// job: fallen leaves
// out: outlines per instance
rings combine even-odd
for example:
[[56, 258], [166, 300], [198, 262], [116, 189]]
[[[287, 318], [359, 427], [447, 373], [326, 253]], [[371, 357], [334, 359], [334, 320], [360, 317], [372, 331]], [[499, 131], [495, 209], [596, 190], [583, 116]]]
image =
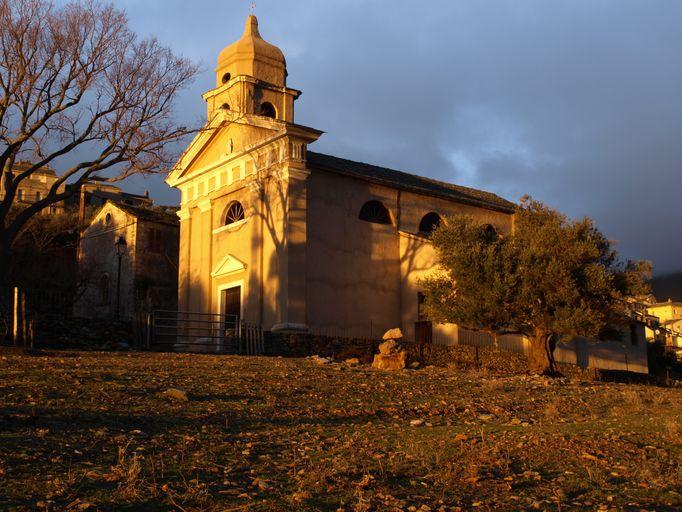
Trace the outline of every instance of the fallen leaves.
[[[681, 467], [664, 422], [681, 415], [680, 390], [639, 387], [636, 394], [648, 405], [646, 417], [622, 409], [622, 385], [571, 381], [435, 368], [393, 373], [375, 372], [353, 361], [318, 364], [301, 359], [257, 358], [175, 354], [98, 354], [72, 353], [68, 358], [8, 356], [3, 368], [11, 368], [0, 385], [4, 400], [0, 421], [0, 486], [7, 498], [0, 497], [0, 508], [19, 508], [19, 502], [56, 510], [89, 506], [93, 510], [143, 507], [150, 502], [174, 509], [199, 510], [244, 509], [259, 511], [287, 509], [394, 510], [546, 509], [571, 508], [563, 496], [576, 496], [580, 507], [596, 508], [605, 503], [610, 507], [640, 509], [670, 508], [680, 497], [672, 493]], [[173, 389], [184, 394], [187, 400], [167, 395]]]

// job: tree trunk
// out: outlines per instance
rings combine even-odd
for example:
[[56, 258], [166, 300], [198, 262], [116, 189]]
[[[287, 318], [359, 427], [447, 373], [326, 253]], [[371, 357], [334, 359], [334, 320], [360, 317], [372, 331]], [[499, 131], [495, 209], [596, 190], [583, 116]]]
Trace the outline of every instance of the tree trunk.
[[530, 338], [530, 351], [528, 357], [529, 370], [534, 373], [538, 373], [540, 374], [552, 372], [552, 367], [547, 350], [547, 335], [543, 334], [539, 334]]
[[557, 372], [556, 363], [554, 357], [554, 350], [556, 346], [556, 337], [553, 333], [547, 334], [541, 333], [530, 338], [530, 352], [528, 358], [530, 371], [534, 373], [547, 374], [554, 374]]
[[10, 318], [11, 312], [11, 307], [10, 267], [10, 250], [9, 243], [0, 237], [0, 343], [3, 337], [9, 335], [9, 327], [11, 324]]

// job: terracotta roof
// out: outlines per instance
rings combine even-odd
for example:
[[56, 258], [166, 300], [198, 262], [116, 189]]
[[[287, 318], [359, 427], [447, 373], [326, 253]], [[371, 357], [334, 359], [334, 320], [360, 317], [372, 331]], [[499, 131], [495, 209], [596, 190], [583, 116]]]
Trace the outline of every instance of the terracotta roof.
[[333, 156], [307, 151], [307, 160], [310, 167], [351, 176], [387, 186], [442, 198], [481, 207], [512, 213], [517, 209], [515, 204], [492, 193], [471, 188], [452, 184], [413, 174], [360, 162], [353, 161]]
[[166, 224], [175, 225], [179, 225], [179, 219], [175, 213], [180, 209], [177, 207], [165, 207], [157, 206], [153, 207], [133, 206], [116, 202], [110, 201], [117, 207], [123, 211], [139, 219]]

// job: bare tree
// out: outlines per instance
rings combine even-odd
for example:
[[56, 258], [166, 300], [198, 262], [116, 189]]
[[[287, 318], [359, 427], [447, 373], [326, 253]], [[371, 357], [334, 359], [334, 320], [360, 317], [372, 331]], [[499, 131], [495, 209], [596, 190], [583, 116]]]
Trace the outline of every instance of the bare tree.
[[[82, 184], [103, 173], [108, 181], [118, 181], [134, 174], [151, 173], [165, 168], [174, 160], [172, 145], [190, 131], [174, 124], [172, 115], [177, 93], [193, 79], [198, 68], [188, 60], [178, 56], [154, 39], [141, 39], [130, 29], [125, 13], [97, 0], [80, 0], [58, 7], [45, 0], [0, 0], [0, 175], [5, 193], [0, 202], [0, 293], [7, 283], [12, 243], [30, 219], [49, 205], [62, 201], [78, 188], [63, 189], [64, 183]], [[65, 165], [57, 180], [44, 197], [15, 214], [10, 215], [19, 186], [41, 168], [48, 166]], [[15, 161], [30, 160], [31, 165], [17, 173], [12, 171]]]

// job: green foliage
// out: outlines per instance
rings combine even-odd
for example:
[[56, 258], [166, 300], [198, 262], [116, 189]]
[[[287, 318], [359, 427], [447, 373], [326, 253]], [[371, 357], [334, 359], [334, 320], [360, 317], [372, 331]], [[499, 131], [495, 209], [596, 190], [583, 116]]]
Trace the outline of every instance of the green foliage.
[[434, 232], [432, 241], [440, 264], [440, 271], [422, 281], [426, 294], [426, 312], [434, 321], [456, 323], [467, 328], [495, 333], [512, 332], [525, 335], [538, 344], [538, 349], [545, 349], [552, 339], [564, 335], [598, 336], [607, 325], [624, 313], [629, 298], [647, 293], [646, 278], [651, 268], [648, 262], [620, 262], [611, 243], [595, 226], [591, 219], [570, 220], [564, 215], [530, 198], [524, 198], [515, 216], [513, 234], [498, 235], [491, 227], [464, 216], [451, 218]]

